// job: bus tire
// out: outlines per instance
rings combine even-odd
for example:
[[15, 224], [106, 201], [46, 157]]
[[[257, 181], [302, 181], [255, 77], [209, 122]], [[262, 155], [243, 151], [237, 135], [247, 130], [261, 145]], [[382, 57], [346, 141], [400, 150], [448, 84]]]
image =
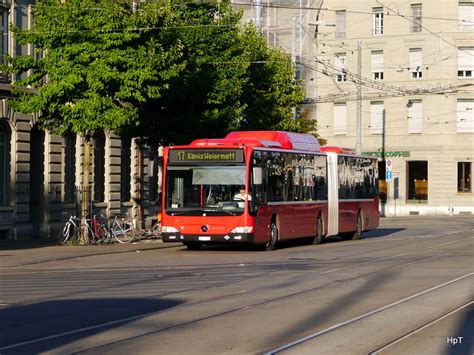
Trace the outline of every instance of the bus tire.
[[265, 245], [265, 250], [269, 251], [274, 250], [276, 249], [278, 240], [278, 229], [275, 223], [276, 222], [272, 222], [270, 226], [270, 238]]
[[354, 233], [352, 235], [352, 240], [357, 240], [361, 239], [362, 231], [362, 215], [360, 211], [359, 212], [357, 216], [356, 229]]
[[196, 242], [187, 242], [182, 244], [186, 246], [188, 250], [200, 250], [201, 248], [201, 244]]
[[322, 242], [323, 236], [323, 225], [321, 215], [319, 215], [317, 219], [316, 226], [315, 236], [313, 239], [312, 244], [314, 245], [318, 245]]

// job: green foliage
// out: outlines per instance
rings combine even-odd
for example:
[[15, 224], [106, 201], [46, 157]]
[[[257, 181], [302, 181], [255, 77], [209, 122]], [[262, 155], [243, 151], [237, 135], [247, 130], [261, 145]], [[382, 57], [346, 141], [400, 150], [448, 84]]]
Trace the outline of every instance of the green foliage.
[[295, 70], [284, 51], [268, 48], [262, 33], [251, 25], [241, 26], [242, 13], [234, 10], [228, 1], [216, 2], [196, 2], [192, 3], [184, 2], [174, 9], [175, 19], [174, 27], [169, 36], [173, 41], [182, 43], [185, 68], [181, 74], [173, 79], [167, 94], [155, 100], [150, 101], [142, 121], [141, 131], [152, 132], [151, 142], [167, 144], [185, 144], [196, 138], [209, 137], [222, 137], [230, 131], [251, 129], [258, 130], [287, 129], [300, 132], [308, 127], [294, 120], [294, 107], [298, 106], [303, 99], [303, 92], [299, 84], [295, 80]]
[[[20, 78], [13, 86], [17, 98], [10, 103], [13, 108], [24, 113], [41, 112], [39, 123], [42, 127], [60, 135], [70, 130], [87, 137], [99, 130], [108, 129], [118, 130], [137, 124], [141, 108], [149, 99], [160, 97], [167, 88], [169, 80], [178, 75], [182, 67], [180, 60], [182, 48], [178, 41], [165, 48], [159, 37], [160, 33], [157, 29], [168, 24], [173, 17], [169, 6], [155, 2], [146, 5], [142, 13], [132, 13], [130, 3], [107, 0], [38, 0], [34, 8], [34, 26], [33, 30], [12, 29], [16, 38], [20, 44], [34, 43], [38, 55], [34, 57], [27, 56], [9, 57], [10, 71]], [[25, 90], [30, 86], [37, 90]]]
[[139, 2], [139, 10], [133, 13], [131, 2], [110, 0], [38, 0], [34, 8], [34, 28], [30, 30], [12, 29], [20, 44], [34, 43], [38, 55], [9, 57], [9, 69], [17, 79], [13, 86], [16, 97], [10, 104], [16, 110], [26, 113], [41, 112], [39, 124], [53, 133], [61, 134], [71, 131], [88, 137], [98, 130], [110, 129], [122, 134], [147, 138], [150, 143], [173, 144], [187, 143], [198, 137], [221, 137], [232, 130], [286, 130], [300, 132], [316, 132], [315, 122], [306, 118], [294, 119], [294, 113], [304, 97], [300, 84], [295, 79], [295, 69], [284, 51], [269, 48], [261, 32], [251, 25], [241, 25], [242, 12], [234, 10], [229, 1], [155, 1]]
[[166, 37], [174, 43], [179, 42], [183, 47], [183, 62], [185, 69], [176, 77], [172, 79], [167, 94], [155, 100], [150, 100], [143, 117], [141, 131], [153, 132], [149, 140], [164, 143], [187, 143], [196, 137], [221, 136], [230, 130], [238, 129], [243, 118], [244, 107], [240, 100], [244, 84], [247, 80], [248, 56], [241, 44], [240, 25], [241, 14], [234, 11], [228, 2], [218, 3], [194, 3], [185, 2], [173, 8], [174, 18], [173, 28], [169, 30]]
[[297, 131], [299, 126], [294, 119], [294, 108], [298, 106], [304, 97], [301, 87], [295, 79], [295, 69], [288, 57], [282, 50], [267, 47], [265, 40], [253, 26], [249, 25], [245, 30], [244, 36], [246, 46], [250, 55], [249, 79], [244, 88], [243, 101], [246, 105], [246, 117], [242, 124], [242, 129], [256, 130], [261, 129], [275, 129]]

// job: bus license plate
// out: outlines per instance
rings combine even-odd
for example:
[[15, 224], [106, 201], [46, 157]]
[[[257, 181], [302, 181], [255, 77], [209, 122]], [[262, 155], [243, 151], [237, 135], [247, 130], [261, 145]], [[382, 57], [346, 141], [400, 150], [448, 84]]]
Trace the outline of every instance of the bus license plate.
[[211, 237], [209, 236], [200, 236], [199, 235], [198, 240], [203, 241], [210, 241], [211, 239]]

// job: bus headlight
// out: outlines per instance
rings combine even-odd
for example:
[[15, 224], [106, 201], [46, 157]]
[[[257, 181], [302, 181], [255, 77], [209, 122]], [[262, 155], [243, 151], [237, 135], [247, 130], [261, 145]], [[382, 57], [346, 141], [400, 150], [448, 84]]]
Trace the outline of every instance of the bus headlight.
[[229, 233], [252, 233], [253, 231], [253, 227], [251, 226], [238, 226], [240, 227], [236, 227]]
[[164, 233], [178, 233], [178, 229], [174, 228], [176, 227], [168, 226], [162, 226], [161, 228], [161, 232]]

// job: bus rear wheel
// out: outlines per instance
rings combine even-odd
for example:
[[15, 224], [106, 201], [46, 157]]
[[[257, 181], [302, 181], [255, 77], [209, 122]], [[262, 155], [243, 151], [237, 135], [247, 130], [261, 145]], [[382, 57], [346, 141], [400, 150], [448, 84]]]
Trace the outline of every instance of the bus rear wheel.
[[357, 216], [356, 224], [356, 228], [354, 232], [345, 233], [341, 234], [341, 238], [344, 240], [357, 240], [361, 239], [362, 231], [362, 216], [360, 212], [359, 212]]
[[321, 215], [319, 215], [317, 219], [316, 226], [315, 236], [313, 239], [312, 243], [313, 245], [317, 245], [321, 243], [323, 238], [323, 225]]

